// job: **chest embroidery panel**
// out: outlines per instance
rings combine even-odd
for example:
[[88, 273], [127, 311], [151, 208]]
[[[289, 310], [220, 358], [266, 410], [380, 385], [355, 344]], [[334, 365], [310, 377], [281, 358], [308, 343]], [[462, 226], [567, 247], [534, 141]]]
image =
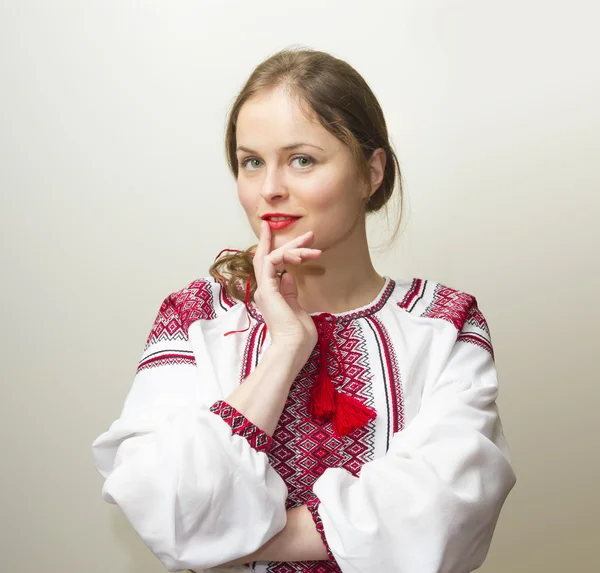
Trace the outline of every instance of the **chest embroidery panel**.
[[[330, 352], [338, 352], [338, 358], [344, 362], [344, 371], [342, 375], [332, 359], [327, 360], [327, 368], [337, 390], [355, 398], [367, 406], [376, 407], [378, 415], [376, 420], [344, 437], [336, 437], [330, 421], [324, 422], [313, 418], [309, 412], [309, 397], [317, 376], [320, 364], [320, 352], [317, 344], [307, 362], [294, 381], [273, 438], [273, 447], [268, 455], [270, 463], [288, 486], [287, 509], [302, 505], [310, 498], [314, 482], [329, 468], [342, 468], [357, 476], [363, 464], [385, 454], [394, 433], [402, 429], [404, 420], [401, 382], [397, 359], [388, 332], [375, 314], [356, 319], [337, 321], [333, 332], [337, 345], [331, 344]], [[240, 383], [244, 380], [256, 366], [260, 347], [264, 338], [264, 322], [254, 324], [248, 336], [241, 366]]]

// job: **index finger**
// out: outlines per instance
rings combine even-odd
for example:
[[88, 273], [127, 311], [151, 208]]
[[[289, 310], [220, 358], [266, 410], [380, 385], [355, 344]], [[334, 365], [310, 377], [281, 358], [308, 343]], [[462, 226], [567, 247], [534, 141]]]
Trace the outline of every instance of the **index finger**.
[[255, 268], [258, 264], [256, 271], [257, 276], [260, 272], [260, 269], [262, 265], [262, 260], [265, 256], [269, 254], [271, 249], [271, 243], [270, 228], [267, 222], [263, 220], [261, 223], [260, 229], [259, 242], [255, 251], [254, 262], [255, 260]]

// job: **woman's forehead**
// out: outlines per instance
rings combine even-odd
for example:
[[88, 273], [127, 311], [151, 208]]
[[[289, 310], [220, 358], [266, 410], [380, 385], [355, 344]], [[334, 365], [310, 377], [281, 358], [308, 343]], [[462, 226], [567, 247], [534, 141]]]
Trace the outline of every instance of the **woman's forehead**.
[[314, 113], [307, 112], [306, 107], [301, 105], [297, 98], [292, 96], [288, 90], [278, 88], [257, 94], [244, 103], [239, 112], [237, 123], [238, 130], [253, 126], [258, 123], [265, 125], [278, 124], [283, 128], [302, 130], [318, 127], [319, 123]]
[[301, 143], [307, 143], [324, 148], [334, 146], [338, 140], [322, 126], [314, 113], [307, 113], [306, 106], [301, 105], [296, 97], [291, 96], [289, 90], [275, 89], [265, 93], [261, 93], [245, 102], [239, 113], [236, 128], [236, 134], [238, 146], [255, 148], [260, 142], [261, 146], [282, 148]]

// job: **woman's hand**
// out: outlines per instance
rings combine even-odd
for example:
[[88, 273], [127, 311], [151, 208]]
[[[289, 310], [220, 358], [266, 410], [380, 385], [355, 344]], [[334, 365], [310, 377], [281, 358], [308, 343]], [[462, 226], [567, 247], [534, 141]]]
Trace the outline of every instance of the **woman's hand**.
[[304, 349], [308, 358], [318, 339], [316, 328], [311, 317], [300, 305], [297, 298], [297, 286], [293, 275], [289, 273], [278, 276], [285, 268], [286, 264], [300, 265], [303, 260], [314, 260], [321, 256], [322, 250], [308, 248], [314, 240], [314, 233], [310, 231], [271, 251], [272, 241], [271, 229], [266, 221], [262, 221], [259, 242], [254, 258], [254, 266], [257, 284], [254, 300], [264, 319], [274, 345], [291, 347], [293, 349]]
[[262, 222], [260, 239], [253, 261], [257, 284], [254, 300], [262, 314], [271, 337], [271, 344], [253, 371], [227, 398], [226, 402], [268, 435], [272, 436], [276, 428], [293, 382], [306, 363], [318, 339], [317, 331], [311, 316], [301, 307], [297, 299], [296, 281], [290, 272], [279, 277], [277, 273], [283, 271], [286, 264], [299, 264], [304, 260], [317, 259], [322, 251], [305, 247], [315, 239], [311, 231], [288, 242], [271, 252], [271, 233], [267, 222]]

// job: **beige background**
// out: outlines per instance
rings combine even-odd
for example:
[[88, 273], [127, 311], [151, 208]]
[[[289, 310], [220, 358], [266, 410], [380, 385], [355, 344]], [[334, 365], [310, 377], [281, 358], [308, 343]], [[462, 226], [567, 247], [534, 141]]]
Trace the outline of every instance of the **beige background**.
[[[595, 42], [599, 12], [582, 2], [482, 1], [273, 2], [1, 0], [0, 5], [0, 94], [1, 370], [2, 524], [0, 570], [6, 572], [158, 573], [163, 569], [116, 509], [100, 500], [101, 480], [92, 467], [90, 444], [118, 415], [151, 324], [164, 296], [203, 274], [222, 247], [245, 247], [253, 242], [225, 165], [222, 141], [226, 109], [253, 66], [279, 48], [298, 43], [327, 50], [351, 62], [371, 84], [383, 106], [401, 162], [407, 195], [406, 230], [392, 250], [374, 253], [377, 270], [397, 278], [426, 277], [475, 294], [491, 326], [501, 383], [500, 407], [519, 482], [505, 506], [484, 571], [488, 573], [593, 573], [599, 571], [599, 426], [600, 380], [597, 371], [600, 275], [598, 259], [600, 85]], [[374, 247], [389, 236], [378, 218], [369, 222]]]

